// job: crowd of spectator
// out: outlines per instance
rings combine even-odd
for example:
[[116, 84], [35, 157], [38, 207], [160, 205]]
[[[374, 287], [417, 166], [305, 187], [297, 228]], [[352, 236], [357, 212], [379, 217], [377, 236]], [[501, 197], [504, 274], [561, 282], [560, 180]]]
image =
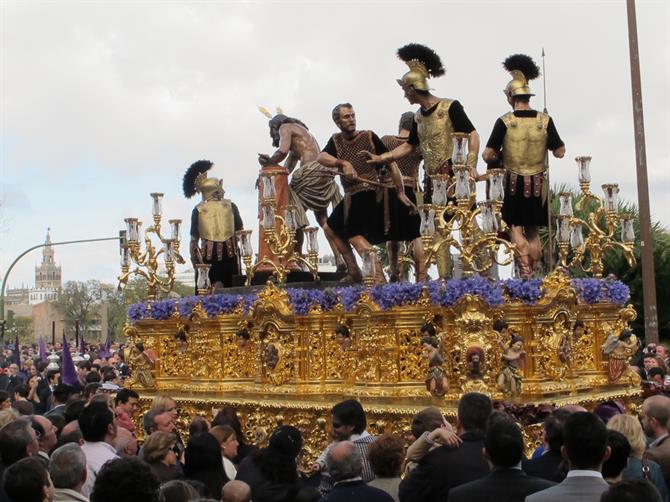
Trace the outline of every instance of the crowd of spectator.
[[622, 404], [612, 401], [599, 404], [591, 413], [576, 405], [553, 409], [543, 421], [541, 445], [528, 456], [523, 431], [511, 415], [496, 409], [486, 395], [470, 392], [461, 397], [453, 427], [436, 407], [427, 408], [416, 414], [409, 424], [389, 428], [410, 431], [408, 435], [370, 433], [364, 407], [353, 398], [335, 404], [330, 411], [331, 441], [308, 468], [299, 469], [305, 448], [300, 428], [287, 424], [277, 427], [255, 445], [233, 407], [219, 409], [211, 421], [202, 416], [181, 417], [175, 400], [168, 396], [155, 396], [148, 410], [139, 410], [140, 395], [122, 387], [123, 361], [113, 352], [107, 357], [90, 357], [78, 364], [76, 385], [65, 385], [56, 370], [49, 370], [38, 360], [26, 365], [13, 363], [11, 351], [0, 358], [0, 365], [8, 370], [0, 382], [0, 502], [185, 502], [189, 501], [258, 502], [469, 502], [490, 500], [539, 502], [552, 501], [620, 501], [669, 502], [670, 471], [670, 398], [660, 393], [647, 397], [636, 416], [627, 413]]

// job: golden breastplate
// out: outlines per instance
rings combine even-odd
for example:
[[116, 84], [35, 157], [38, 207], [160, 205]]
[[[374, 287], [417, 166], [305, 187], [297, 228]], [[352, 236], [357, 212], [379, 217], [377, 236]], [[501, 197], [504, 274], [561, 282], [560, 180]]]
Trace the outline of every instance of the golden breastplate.
[[507, 129], [503, 142], [503, 157], [504, 167], [514, 173], [525, 176], [531, 176], [546, 171], [545, 157], [546, 158], [549, 116], [538, 111], [537, 117], [517, 117], [511, 112], [501, 117]]
[[229, 200], [224, 199], [220, 201], [206, 201], [199, 204], [196, 207], [198, 211], [198, 230], [201, 238], [204, 239], [217, 242], [224, 242], [234, 236], [235, 232], [234, 218], [232, 204]]
[[415, 113], [415, 121], [416, 121], [421, 150], [424, 161], [424, 170], [430, 175], [438, 173], [443, 166], [448, 162], [451, 156], [453, 148], [452, 139], [453, 125], [449, 116], [449, 109], [453, 101], [446, 99], [440, 101], [436, 110], [428, 116], [423, 116], [420, 110]]

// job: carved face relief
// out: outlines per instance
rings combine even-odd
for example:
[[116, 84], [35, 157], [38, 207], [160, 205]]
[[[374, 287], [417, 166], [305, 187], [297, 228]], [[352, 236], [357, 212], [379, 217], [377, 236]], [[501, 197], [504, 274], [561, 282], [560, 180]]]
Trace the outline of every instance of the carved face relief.
[[279, 350], [277, 348], [274, 344], [268, 344], [265, 349], [264, 358], [265, 365], [268, 369], [273, 370], [276, 368], [280, 358], [279, 354]]

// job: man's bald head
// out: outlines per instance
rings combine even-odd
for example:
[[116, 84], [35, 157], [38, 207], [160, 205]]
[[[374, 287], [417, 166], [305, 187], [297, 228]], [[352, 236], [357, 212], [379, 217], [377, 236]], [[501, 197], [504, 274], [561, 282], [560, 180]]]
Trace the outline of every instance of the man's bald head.
[[234, 481], [229, 481], [222, 487], [222, 502], [251, 502], [251, 490], [249, 485], [243, 481], [233, 480]]
[[326, 469], [334, 481], [339, 481], [353, 478], [359, 476], [362, 472], [362, 458], [361, 454], [354, 444], [350, 441], [341, 441], [332, 447], [328, 452], [326, 459]]
[[646, 434], [656, 439], [668, 433], [668, 425], [670, 425], [670, 398], [662, 395], [656, 395], [648, 398], [643, 402], [641, 410], [641, 420], [644, 431]]
[[130, 431], [122, 427], [118, 427], [117, 435], [114, 440], [114, 445], [119, 456], [124, 457], [135, 456], [137, 453], [137, 441]]

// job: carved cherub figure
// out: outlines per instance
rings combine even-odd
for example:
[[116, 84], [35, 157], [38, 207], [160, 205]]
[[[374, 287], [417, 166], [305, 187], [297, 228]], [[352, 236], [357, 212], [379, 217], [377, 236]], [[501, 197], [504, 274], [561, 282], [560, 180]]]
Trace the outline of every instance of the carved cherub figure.
[[520, 366], [523, 362], [525, 354], [523, 347], [523, 341], [521, 337], [517, 336], [513, 336], [508, 347], [502, 355], [503, 361], [503, 369], [498, 376], [497, 383], [498, 388], [506, 395], [512, 396], [516, 396], [521, 393], [522, 383], [522, 376], [520, 370]]
[[637, 338], [630, 329], [623, 329], [619, 335], [615, 333], [610, 334], [602, 346], [602, 350], [604, 355], [608, 356], [608, 374], [610, 382], [616, 382], [622, 377], [628, 368], [630, 359], [637, 349], [639, 343]]
[[448, 389], [448, 381], [446, 373], [443, 367], [444, 360], [440, 352], [440, 343], [436, 336], [424, 336], [421, 341], [424, 355], [428, 360], [429, 366], [425, 381], [427, 390], [434, 396], [439, 397], [443, 397], [446, 393]]

